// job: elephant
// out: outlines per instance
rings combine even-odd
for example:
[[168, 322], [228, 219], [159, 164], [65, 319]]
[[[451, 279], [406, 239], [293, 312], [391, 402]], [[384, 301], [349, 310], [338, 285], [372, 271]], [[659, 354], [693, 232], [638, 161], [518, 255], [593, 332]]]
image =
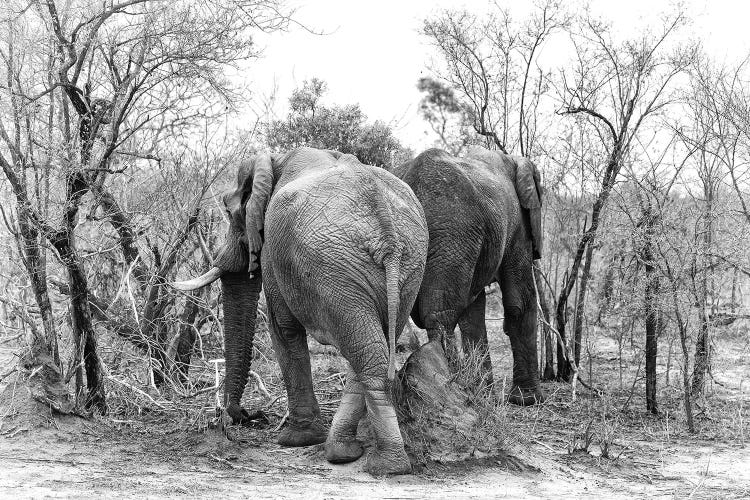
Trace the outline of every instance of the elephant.
[[[182, 290], [196, 289], [220, 278], [224, 297], [226, 378], [224, 405], [233, 422], [242, 423], [250, 417], [239, 404], [250, 368], [257, 304], [262, 283], [268, 305], [268, 317], [272, 341], [288, 396], [288, 419], [278, 438], [279, 445], [304, 446], [325, 442], [325, 457], [332, 463], [352, 462], [364, 454], [363, 444], [356, 439], [358, 422], [367, 414], [377, 443], [368, 456], [364, 469], [374, 475], [409, 473], [411, 469], [389, 390], [395, 375], [395, 341], [407, 322], [423, 276], [428, 242], [427, 226], [421, 205], [409, 187], [386, 170], [361, 164], [354, 156], [332, 151], [301, 147], [285, 153], [259, 153], [239, 166], [236, 189], [223, 197], [231, 221], [226, 238], [210, 271], [200, 277], [173, 285]], [[319, 343], [335, 346], [350, 365], [340, 405], [328, 432], [321, 422], [320, 409], [313, 390], [307, 334], [311, 334]]]
[[541, 215], [541, 188], [539, 175], [533, 161], [474, 146], [461, 159], [438, 149], [430, 149], [394, 169], [394, 174], [410, 186], [422, 204], [429, 229], [429, 247], [425, 274], [412, 313], [412, 320], [421, 328], [426, 328], [429, 340], [440, 339], [448, 357], [456, 362], [458, 349], [452, 332], [459, 325], [464, 353], [477, 352], [483, 357], [480, 371], [491, 388], [492, 370], [485, 321], [485, 286], [498, 281], [501, 290], [505, 316], [503, 327], [510, 340], [514, 359], [513, 382], [508, 401], [521, 405], [533, 404], [544, 400], [538, 377], [536, 335], [536, 297], [532, 267], [533, 260], [539, 258], [542, 250]]

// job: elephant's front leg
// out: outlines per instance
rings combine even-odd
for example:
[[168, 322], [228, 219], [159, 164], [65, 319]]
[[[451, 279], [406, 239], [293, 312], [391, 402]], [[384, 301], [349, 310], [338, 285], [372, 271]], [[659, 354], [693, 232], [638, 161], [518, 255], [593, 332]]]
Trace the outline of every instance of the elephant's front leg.
[[538, 373], [537, 342], [537, 305], [530, 259], [531, 253], [529, 249], [520, 248], [508, 253], [503, 263], [499, 282], [502, 290], [504, 313], [504, 330], [510, 339], [513, 356], [513, 386], [508, 397], [510, 402], [521, 405], [530, 405], [543, 402], [544, 398]]
[[357, 379], [355, 372], [350, 368], [346, 377], [346, 384], [340, 405], [333, 420], [325, 446], [325, 455], [327, 460], [332, 463], [347, 463], [356, 460], [362, 456], [364, 449], [361, 441], [357, 440], [357, 431], [358, 425], [366, 411], [364, 387]]
[[289, 414], [286, 425], [278, 437], [278, 443], [284, 446], [305, 446], [322, 443], [326, 440], [327, 432], [321, 422], [319, 406], [313, 390], [309, 352], [305, 330], [300, 326], [296, 325], [292, 326], [281, 324], [276, 319], [274, 314], [269, 314], [271, 329], [271, 336], [274, 348], [282, 373], [288, 397], [288, 408]]
[[536, 309], [530, 309], [523, 311], [516, 307], [505, 306], [505, 312], [504, 329], [510, 339], [514, 362], [513, 367], [513, 386], [508, 396], [510, 402], [520, 405], [531, 405], [540, 403], [544, 401], [544, 395], [539, 384], [538, 365], [536, 343]]

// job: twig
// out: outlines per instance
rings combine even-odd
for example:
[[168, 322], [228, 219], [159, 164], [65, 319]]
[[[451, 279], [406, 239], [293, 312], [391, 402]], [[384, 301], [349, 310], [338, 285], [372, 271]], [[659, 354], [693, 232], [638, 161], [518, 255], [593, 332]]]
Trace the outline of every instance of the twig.
[[0, 340], [0, 344], [8, 343], [24, 336], [24, 333], [21, 333], [14, 336], [9, 336]]
[[547, 445], [547, 444], [537, 440], [532, 441], [536, 444], [540, 445], [552, 452], [554, 453], [555, 451], [551, 446]]
[[274, 432], [278, 432], [282, 427], [285, 423], [287, 419], [289, 416], [289, 411], [287, 410], [286, 412], [279, 423], [274, 429]]
[[626, 411], [629, 404], [634, 393], [634, 389], [637, 382], [639, 378], [638, 377], [643, 359], [642, 355], [640, 358], [639, 356], [639, 363], [636, 374], [635, 375], [628, 398], [623, 406], [622, 412]]
[[12, 374], [17, 371], [17, 367], [13, 367], [11, 370], [6, 373], [2, 375], [0, 375], [0, 381], [4, 380], [6, 378]]
[[268, 390], [263, 382], [262, 378], [254, 371], [250, 369], [249, 374], [256, 382], [259, 392], [269, 401], [272, 397]]
[[257, 473], [265, 473], [266, 471], [232, 463], [228, 460], [217, 456], [213, 454], [209, 454], [209, 457], [212, 459], [225, 464], [229, 466], [233, 469], [239, 469]]
[[159, 403], [152, 397], [148, 394], [142, 390], [127, 383], [119, 380], [113, 376], [109, 375], [107, 379], [111, 380], [132, 390], [144, 396], [148, 399], [154, 404], [158, 407], [165, 411], [168, 411], [166, 407]]
[[342, 377], [343, 374], [344, 376], [344, 372], [338, 372], [319, 380], [318, 382], [326, 382], [333, 379], [334, 378], [338, 377], [340, 380]]
[[565, 356], [565, 361], [568, 362], [572, 369], [574, 374], [571, 382], [572, 390], [572, 401], [576, 402], [576, 384], [579, 379], [578, 367], [575, 362], [572, 348], [564, 342], [558, 330], [549, 323], [544, 317], [542, 308], [539, 299], [539, 293], [537, 289], [536, 280], [534, 275], [536, 271], [532, 265], [532, 282], [534, 287], [536, 303], [538, 311], [543, 314], [540, 315], [542, 321], [556, 336], [557, 342], [561, 347]]

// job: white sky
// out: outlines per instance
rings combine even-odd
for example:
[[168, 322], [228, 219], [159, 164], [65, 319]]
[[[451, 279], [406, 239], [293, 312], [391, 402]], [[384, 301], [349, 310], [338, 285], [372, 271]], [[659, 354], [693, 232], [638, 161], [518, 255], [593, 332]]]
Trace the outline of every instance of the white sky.
[[[331, 34], [315, 35], [293, 25], [288, 33], [276, 33], [258, 38], [258, 42], [264, 47], [262, 60], [252, 63], [244, 76], [256, 93], [269, 95], [276, 84], [277, 90], [277, 112], [283, 115], [290, 92], [308, 78], [317, 77], [326, 81], [329, 88], [325, 102], [340, 104], [359, 103], [370, 120], [380, 119], [393, 125], [397, 136], [402, 142], [418, 151], [431, 145], [434, 139], [427, 124], [416, 114], [420, 95], [415, 86], [419, 77], [431, 74], [429, 65], [434, 53], [427, 39], [419, 33], [423, 20], [441, 9], [463, 8], [483, 10], [492, 4], [484, 0], [316, 0], [296, 3], [299, 7], [295, 18], [306, 26]], [[739, 0], [690, 0], [683, 2], [694, 21], [693, 33], [715, 57], [732, 59], [743, 56], [750, 48], [750, 32], [747, 27], [750, 2]], [[592, 0], [590, 4], [593, 12], [611, 20], [614, 28], [624, 34], [630, 30], [636, 32], [659, 13], [668, 10], [674, 2], [666, 0]], [[528, 1], [497, 0], [498, 4], [508, 8], [516, 19], [524, 18], [532, 3]]]

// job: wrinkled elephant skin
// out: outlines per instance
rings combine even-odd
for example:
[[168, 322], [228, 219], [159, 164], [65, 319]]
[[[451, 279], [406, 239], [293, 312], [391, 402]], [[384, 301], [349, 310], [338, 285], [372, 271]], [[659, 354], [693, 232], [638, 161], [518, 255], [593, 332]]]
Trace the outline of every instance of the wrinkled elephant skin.
[[[406, 323], [421, 283], [426, 259], [428, 233], [422, 207], [409, 186], [385, 170], [360, 164], [352, 155], [301, 147], [285, 154], [259, 154], [240, 165], [236, 189], [224, 198], [231, 221], [226, 241], [215, 261], [223, 283], [227, 370], [225, 404], [234, 421], [242, 420], [244, 413], [239, 404], [250, 364], [259, 286], [262, 280], [268, 304], [269, 329], [288, 395], [289, 418], [277, 441], [284, 446], [302, 446], [326, 442], [326, 458], [333, 463], [350, 462], [362, 456], [364, 449], [356, 439], [357, 424], [366, 414], [376, 435], [376, 446], [370, 453], [365, 469], [376, 475], [405, 473], [411, 471], [393, 406], [385, 391], [394, 375], [395, 339]], [[342, 401], [329, 432], [321, 425], [320, 410], [313, 390], [307, 334], [324, 344], [335, 345], [351, 367]]]
[[485, 287], [495, 281], [500, 284], [505, 315], [504, 331], [509, 336], [514, 357], [513, 384], [509, 396], [511, 402], [524, 405], [542, 402], [544, 397], [539, 384], [536, 339], [536, 302], [532, 270], [533, 259], [539, 257], [542, 248], [541, 227], [541, 189], [536, 168], [530, 160], [474, 147], [462, 159], [437, 149], [431, 149], [395, 169], [394, 173], [411, 187], [423, 206], [429, 230], [429, 249], [424, 278], [412, 314], [415, 324], [427, 330], [430, 339], [440, 339], [449, 358], [456, 359], [458, 349], [453, 334], [456, 325], [460, 328], [464, 353], [482, 356], [483, 379], [492, 382], [492, 369], [485, 322]]

